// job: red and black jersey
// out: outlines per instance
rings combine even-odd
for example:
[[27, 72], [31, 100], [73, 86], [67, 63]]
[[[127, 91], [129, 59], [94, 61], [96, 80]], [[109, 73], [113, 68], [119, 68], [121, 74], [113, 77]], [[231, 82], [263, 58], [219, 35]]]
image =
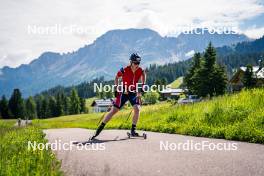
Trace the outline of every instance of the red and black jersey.
[[133, 73], [132, 68], [131, 70], [131, 66], [128, 66], [124, 68], [121, 68], [118, 72], [116, 76], [118, 77], [122, 77], [122, 80], [123, 84], [128, 86], [132, 85], [136, 87], [136, 82], [137, 84], [139, 80], [143, 73], [143, 69], [141, 67], [137, 67], [139, 68]]

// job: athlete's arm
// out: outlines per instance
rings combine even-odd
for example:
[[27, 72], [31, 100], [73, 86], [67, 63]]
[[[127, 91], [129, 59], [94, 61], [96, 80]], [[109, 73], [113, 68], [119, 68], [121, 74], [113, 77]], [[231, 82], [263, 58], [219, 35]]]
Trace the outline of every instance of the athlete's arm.
[[119, 84], [119, 80], [122, 76], [123, 74], [121, 70], [124, 68], [121, 68], [117, 73], [115, 78], [114, 83], [116, 86]]
[[119, 82], [120, 84], [120, 79], [121, 79], [123, 74], [121, 70], [122, 70], [122, 68], [117, 72], [114, 82], [115, 88], [114, 92], [115, 90], [115, 98], [117, 96], [118, 88]]
[[114, 82], [114, 83], [117, 87], [118, 84], [118, 81], [120, 77], [117, 75], [116, 76]]
[[146, 80], [146, 74], [144, 70], [143, 70], [142, 74], [140, 78], [140, 80], [142, 84], [141, 86], [142, 86], [141, 90], [137, 93], [137, 96], [140, 96], [138, 97], [142, 96], [143, 86], [145, 84]]
[[141, 76], [141, 81], [143, 86], [144, 85], [146, 81], [146, 74], [144, 69]]

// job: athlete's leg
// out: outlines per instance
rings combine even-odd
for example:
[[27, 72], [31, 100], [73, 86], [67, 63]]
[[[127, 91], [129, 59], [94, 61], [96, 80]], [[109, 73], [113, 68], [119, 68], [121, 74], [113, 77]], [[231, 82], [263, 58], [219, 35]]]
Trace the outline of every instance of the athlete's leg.
[[135, 104], [133, 107], [134, 113], [132, 121], [133, 124], [136, 125], [138, 121], [140, 113], [140, 105]]
[[107, 122], [112, 118], [114, 114], [116, 114], [119, 110], [118, 108], [113, 106], [110, 111], [105, 117], [103, 120], [103, 121], [97, 129], [95, 135], [91, 138], [93, 139], [99, 135], [104, 128]]
[[112, 120], [111, 119], [119, 110], [117, 107], [113, 106], [108, 114], [104, 117], [103, 122], [105, 125], [108, 121]]
[[132, 136], [136, 136], [138, 135], [135, 131], [137, 123], [139, 118], [140, 112], [140, 107], [139, 103], [138, 99], [139, 100], [137, 96], [135, 95], [137, 94], [132, 93], [134, 94], [130, 94], [129, 96], [129, 100], [132, 106], [133, 106], [134, 114], [132, 120], [131, 134]]
[[110, 111], [104, 118], [101, 124], [100, 125], [97, 129], [95, 135], [90, 139], [93, 139], [99, 135], [104, 128], [107, 122], [111, 120], [111, 119], [119, 110], [125, 103], [128, 99], [128, 97], [124, 95], [123, 95], [120, 93], [117, 97]]
[[140, 112], [140, 105], [135, 104], [133, 107], [134, 111], [133, 119], [132, 120], [131, 135], [134, 136], [138, 136], [138, 133], [136, 133], [135, 129], [136, 131], [136, 126], [139, 118]]

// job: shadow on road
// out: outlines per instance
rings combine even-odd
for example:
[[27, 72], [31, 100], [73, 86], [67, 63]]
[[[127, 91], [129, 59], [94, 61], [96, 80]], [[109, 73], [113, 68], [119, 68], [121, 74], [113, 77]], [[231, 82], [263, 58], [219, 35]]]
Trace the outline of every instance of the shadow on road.
[[117, 136], [113, 139], [109, 139], [111, 140], [105, 139], [106, 140], [98, 139], [91, 140], [85, 141], [79, 141], [73, 142], [73, 144], [78, 145], [87, 145], [95, 143], [101, 143], [112, 142], [116, 142], [135, 139], [141, 139], [139, 138], [131, 138], [125, 137], [127, 138], [120, 138], [120, 140], [118, 136]]

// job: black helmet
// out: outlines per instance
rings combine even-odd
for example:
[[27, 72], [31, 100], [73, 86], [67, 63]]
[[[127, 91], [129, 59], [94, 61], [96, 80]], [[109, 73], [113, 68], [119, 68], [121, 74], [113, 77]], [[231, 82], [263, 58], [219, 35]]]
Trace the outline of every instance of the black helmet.
[[135, 62], [140, 62], [141, 61], [141, 57], [136, 53], [132, 53], [130, 57], [130, 61]]

